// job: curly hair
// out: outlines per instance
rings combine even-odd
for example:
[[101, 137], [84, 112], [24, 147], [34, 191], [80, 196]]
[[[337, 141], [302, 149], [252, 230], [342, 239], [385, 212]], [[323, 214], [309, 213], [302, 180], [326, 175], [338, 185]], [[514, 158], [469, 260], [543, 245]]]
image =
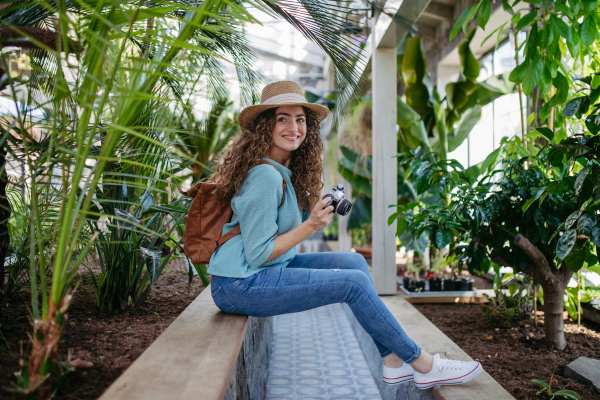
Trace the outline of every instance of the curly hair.
[[[276, 123], [276, 107], [263, 112], [257, 117], [248, 130], [244, 129], [242, 134], [236, 139], [224, 156], [222, 162], [213, 178], [222, 196], [229, 199], [235, 194], [249, 170], [260, 163], [261, 159], [272, 146], [272, 133]], [[321, 178], [323, 169], [322, 160], [324, 149], [320, 134], [318, 117], [310, 109], [303, 107], [306, 116], [307, 130], [305, 139], [298, 149], [292, 152], [289, 168], [292, 172], [291, 182], [296, 193], [298, 203], [305, 212], [309, 212], [320, 199], [319, 195], [323, 185]]]

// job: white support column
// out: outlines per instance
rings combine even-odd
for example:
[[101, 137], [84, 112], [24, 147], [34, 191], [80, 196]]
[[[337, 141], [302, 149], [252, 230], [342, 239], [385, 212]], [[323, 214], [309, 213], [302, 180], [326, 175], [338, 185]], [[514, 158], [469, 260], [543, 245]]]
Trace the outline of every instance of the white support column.
[[395, 295], [397, 290], [395, 257], [396, 247], [396, 221], [388, 227], [388, 218], [396, 210], [387, 206], [397, 204], [397, 160], [394, 156], [397, 152], [397, 91], [396, 78], [397, 74], [396, 43], [396, 24], [392, 23], [386, 31], [382, 32], [380, 37], [376, 31], [373, 36], [374, 42], [372, 60], [372, 163], [373, 167], [372, 208], [372, 245], [373, 249], [372, 264], [372, 275], [377, 292], [382, 295]]

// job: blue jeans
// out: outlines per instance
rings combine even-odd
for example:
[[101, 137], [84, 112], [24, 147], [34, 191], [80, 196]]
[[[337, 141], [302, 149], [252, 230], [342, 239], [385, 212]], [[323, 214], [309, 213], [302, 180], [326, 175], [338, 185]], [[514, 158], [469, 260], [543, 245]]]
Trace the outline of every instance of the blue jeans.
[[286, 268], [268, 268], [246, 278], [232, 278], [213, 276], [211, 283], [212, 297], [218, 308], [227, 313], [264, 317], [304, 311], [335, 303], [347, 303], [360, 324], [373, 339], [382, 357], [394, 353], [405, 362], [410, 364], [420, 356], [421, 348], [407, 336], [397, 321], [381, 300], [376, 292], [367, 264], [363, 256], [355, 253], [329, 252], [331, 253], [315, 253], [297, 254]]

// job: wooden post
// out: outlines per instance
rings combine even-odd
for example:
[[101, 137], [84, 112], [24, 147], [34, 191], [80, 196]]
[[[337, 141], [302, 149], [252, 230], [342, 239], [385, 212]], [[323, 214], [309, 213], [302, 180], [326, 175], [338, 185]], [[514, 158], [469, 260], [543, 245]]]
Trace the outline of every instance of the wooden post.
[[396, 44], [396, 24], [392, 23], [386, 32], [382, 32], [382, 37], [378, 37], [378, 31], [374, 31], [373, 39], [372, 72], [372, 170], [373, 181], [372, 192], [372, 275], [376, 289], [379, 294], [395, 295], [397, 290], [395, 257], [396, 247], [396, 221], [388, 226], [388, 218], [396, 210], [388, 206], [397, 204], [397, 159], [393, 157], [397, 152], [397, 90], [396, 79], [397, 73]]

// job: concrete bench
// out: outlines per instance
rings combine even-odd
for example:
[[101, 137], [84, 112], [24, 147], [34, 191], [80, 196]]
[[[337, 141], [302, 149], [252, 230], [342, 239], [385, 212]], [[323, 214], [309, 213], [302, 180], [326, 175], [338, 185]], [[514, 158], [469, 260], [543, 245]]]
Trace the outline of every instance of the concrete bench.
[[[486, 372], [484, 371], [474, 380], [463, 385], [449, 386], [436, 386], [431, 390], [420, 390], [413, 383], [395, 386], [386, 386], [381, 379], [382, 369], [382, 364], [380, 355], [372, 340], [357, 322], [347, 304], [343, 306], [347, 314], [367, 360], [370, 369], [379, 388], [383, 400], [418, 399], [428, 400], [434, 397], [438, 400], [507, 400], [515, 398]], [[440, 353], [443, 357], [465, 361], [472, 361], [472, 358], [451, 340], [402, 296], [398, 295], [395, 296], [382, 296], [381, 299], [400, 323], [407, 334], [422, 348], [431, 354]]]
[[272, 335], [272, 319], [232, 315], [221, 312], [214, 304], [209, 285], [157, 339], [106, 391], [99, 400], [183, 400], [262, 399], [266, 397], [266, 383]]

